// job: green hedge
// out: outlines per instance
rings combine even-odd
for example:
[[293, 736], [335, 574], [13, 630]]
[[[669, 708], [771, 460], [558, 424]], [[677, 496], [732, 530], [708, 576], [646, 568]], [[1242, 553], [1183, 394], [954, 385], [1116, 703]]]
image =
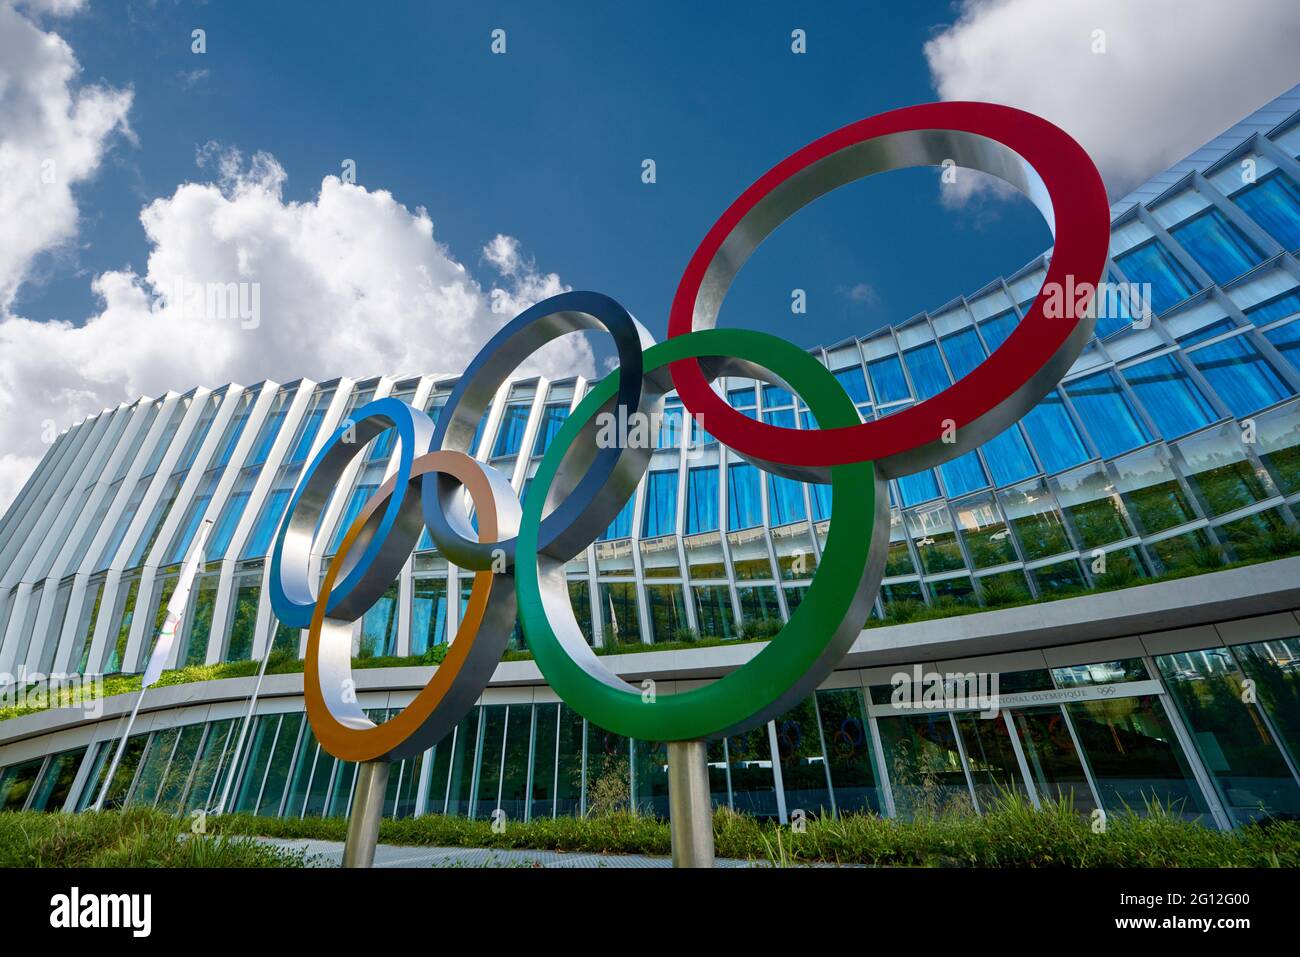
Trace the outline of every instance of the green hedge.
[[[1226, 833], [1184, 821], [1157, 807], [1149, 815], [1111, 814], [1105, 833], [1094, 833], [1089, 819], [1062, 803], [1036, 811], [1022, 799], [1008, 798], [983, 815], [953, 813], [908, 822], [855, 813], [838, 819], [810, 818], [801, 832], [721, 809], [714, 816], [717, 855], [777, 865], [829, 863], [893, 866], [1004, 867], [1287, 867], [1300, 867], [1300, 822], [1275, 822]], [[207, 819], [207, 836], [191, 835], [188, 821], [149, 809], [78, 814], [0, 813], [0, 867], [302, 867], [309, 862], [303, 853], [252, 841], [253, 836], [343, 841], [347, 824], [343, 819], [284, 820], [240, 815]], [[379, 836], [382, 843], [413, 846], [557, 850], [575, 852], [668, 855], [671, 847], [667, 822], [619, 811], [605, 816], [508, 823], [498, 834], [487, 821], [433, 815], [415, 819], [384, 820]]]
[[[1093, 833], [1090, 820], [1063, 803], [1037, 811], [1021, 799], [1009, 798], [984, 815], [953, 814], [907, 822], [863, 814], [808, 819], [802, 832], [724, 810], [714, 815], [717, 856], [781, 864], [826, 863], [907, 866], [1042, 867], [1300, 867], [1300, 821], [1255, 825], [1227, 833], [1182, 820], [1157, 807], [1145, 816], [1128, 813], [1111, 814], [1105, 833]], [[671, 851], [668, 824], [655, 818], [620, 812], [600, 817], [549, 819], [508, 824], [497, 834], [489, 822], [437, 815], [381, 822], [380, 840], [384, 843], [415, 846], [472, 847], [666, 855]], [[225, 834], [343, 840], [347, 824], [343, 819], [279, 820], [240, 815], [210, 820], [211, 828]]]

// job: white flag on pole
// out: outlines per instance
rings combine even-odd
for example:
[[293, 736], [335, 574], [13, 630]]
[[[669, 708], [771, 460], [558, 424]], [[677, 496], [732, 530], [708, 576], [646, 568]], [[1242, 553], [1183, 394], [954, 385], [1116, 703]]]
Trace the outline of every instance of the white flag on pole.
[[190, 554], [179, 576], [176, 587], [167, 605], [166, 616], [143, 677], [142, 689], [148, 687], [158, 680], [172, 651], [178, 626], [184, 614], [197, 570], [203, 562], [203, 551], [207, 536], [213, 524], [211, 520], [205, 520], [199, 528]]

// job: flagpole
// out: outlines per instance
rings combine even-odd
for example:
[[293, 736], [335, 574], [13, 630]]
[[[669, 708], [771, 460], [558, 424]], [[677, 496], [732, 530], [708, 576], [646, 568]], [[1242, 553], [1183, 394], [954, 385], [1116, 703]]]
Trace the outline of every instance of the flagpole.
[[142, 686], [113, 759], [101, 787], [93, 810], [98, 811], [102, 810], [106, 795], [119, 765], [128, 739], [143, 701], [147, 687]]
[[102, 810], [107, 794], [120, 763], [147, 689], [158, 680], [166, 663], [170, 657], [179, 623], [185, 612], [195, 575], [203, 561], [203, 549], [208, 534], [213, 524], [212, 520], [204, 520], [196, 534], [194, 544], [178, 578], [176, 587], [166, 607], [166, 615], [142, 678], [142, 686], [95, 803], [94, 810]]
[[261, 662], [257, 678], [241, 728], [233, 755], [225, 776], [221, 797], [214, 812], [217, 816], [224, 813], [235, 776], [235, 770], [242, 755], [247, 733], [259, 695], [271, 653], [274, 647], [274, 634], [268, 637], [267, 647]]

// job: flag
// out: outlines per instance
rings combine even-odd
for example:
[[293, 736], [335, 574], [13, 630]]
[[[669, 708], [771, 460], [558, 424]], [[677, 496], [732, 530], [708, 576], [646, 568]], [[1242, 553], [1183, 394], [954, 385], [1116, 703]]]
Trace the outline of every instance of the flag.
[[199, 567], [203, 562], [203, 550], [207, 536], [213, 524], [211, 520], [205, 520], [198, 530], [191, 552], [182, 569], [175, 589], [167, 605], [166, 616], [143, 677], [142, 689], [148, 687], [158, 680], [173, 648], [177, 628], [185, 612], [193, 582]]

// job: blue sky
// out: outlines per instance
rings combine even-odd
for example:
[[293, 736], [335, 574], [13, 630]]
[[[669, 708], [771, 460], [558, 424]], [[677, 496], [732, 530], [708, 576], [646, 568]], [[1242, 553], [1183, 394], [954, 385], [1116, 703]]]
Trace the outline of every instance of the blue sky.
[[[955, 16], [948, 2], [900, 4], [669, 4], [635, 8], [612, 4], [532, 4], [322, 3], [308, 16], [283, 3], [160, 4], [150, 8], [91, 7], [61, 28], [89, 79], [135, 89], [130, 121], [139, 143], [116, 147], [98, 178], [80, 190], [83, 223], [76, 262], [51, 263], [44, 284], [26, 290], [18, 305], [31, 318], [76, 318], [95, 310], [88, 275], [129, 266], [142, 272], [149, 247], [137, 218], [142, 204], [197, 176], [195, 149], [207, 142], [272, 153], [287, 171], [286, 199], [309, 200], [346, 157], [356, 161], [358, 183], [429, 211], [436, 236], [473, 269], [478, 248], [500, 230], [517, 237], [538, 265], [574, 287], [601, 290], [621, 300], [658, 336], [665, 330], [667, 308], [685, 261], [714, 219], [739, 192], [779, 159], [825, 132], [885, 109], [936, 99], [922, 44]], [[855, 184], [802, 212], [766, 243], [737, 281], [723, 321], [778, 331], [806, 346], [837, 340], [940, 304], [1022, 264], [1051, 242], [1042, 221], [1026, 202], [1003, 202], [979, 214], [943, 208], [932, 171], [906, 171]], [[809, 313], [792, 327], [789, 296], [795, 287], [808, 291]], [[490, 53], [490, 31], [506, 29], [507, 54]], [[207, 53], [191, 54], [190, 31], [206, 29]], [[806, 30], [808, 53], [791, 53], [791, 30]], [[657, 183], [641, 183], [641, 161], [657, 162]]]

